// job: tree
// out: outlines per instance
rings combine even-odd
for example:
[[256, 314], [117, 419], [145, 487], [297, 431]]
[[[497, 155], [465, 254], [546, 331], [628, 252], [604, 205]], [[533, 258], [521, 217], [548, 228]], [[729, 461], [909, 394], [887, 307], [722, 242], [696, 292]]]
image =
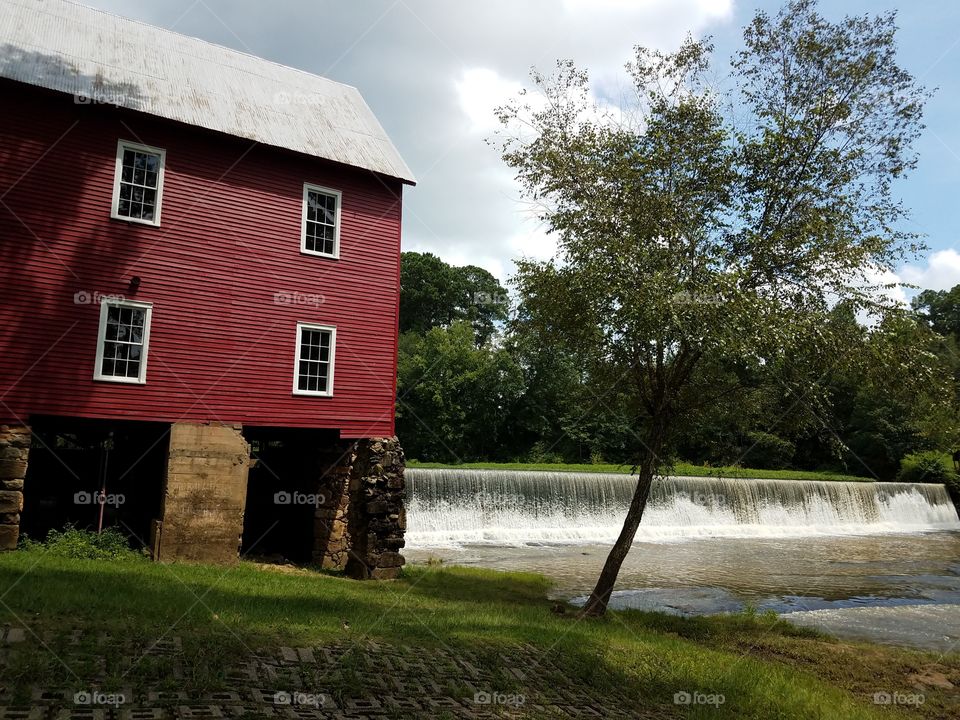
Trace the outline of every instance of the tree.
[[458, 282], [452, 267], [431, 253], [404, 252], [401, 257], [400, 323], [399, 328], [401, 333], [412, 331], [425, 332], [431, 328], [449, 325], [455, 319], [459, 293]]
[[507, 423], [524, 386], [522, 373], [507, 351], [475, 346], [473, 329], [466, 321], [456, 321], [448, 327], [433, 328], [424, 333], [409, 332], [401, 335], [398, 368], [398, 399], [397, 416], [398, 434], [409, 456], [426, 461], [460, 462], [481, 459], [491, 456], [505, 439]]
[[952, 336], [960, 340], [960, 284], [947, 291], [926, 290], [919, 293], [912, 301], [912, 306], [929, 325], [936, 332], [944, 336]]
[[489, 341], [497, 331], [497, 324], [507, 320], [510, 299], [499, 281], [485, 269], [475, 266], [452, 266], [430, 253], [404, 252], [401, 257], [400, 333], [415, 331], [424, 332], [435, 327], [445, 327], [458, 320], [467, 320], [474, 329], [476, 345], [480, 347]]
[[[830, 307], [838, 301], [880, 316], [892, 308], [864, 281], [871, 271], [889, 268], [918, 246], [914, 237], [896, 229], [906, 210], [892, 195], [892, 182], [915, 165], [912, 143], [919, 133], [924, 93], [895, 61], [894, 14], [826, 21], [811, 0], [793, 0], [774, 19], [760, 11], [744, 32], [744, 47], [732, 60], [733, 91], [721, 92], [705, 83], [712, 47], [689, 38], [674, 54], [639, 48], [629, 70], [637, 101], [621, 118], [606, 117], [590, 103], [588, 76], [569, 62], [560, 63], [553, 79], [533, 73], [542, 104], [521, 98], [498, 111], [504, 126], [502, 155], [558, 243], [558, 260], [519, 263], [515, 280], [521, 300], [545, 335], [625, 395], [623, 411], [634, 435], [637, 484], [625, 521], [583, 612], [602, 615], [643, 515], [651, 484], [676, 437], [695, 425], [707, 406], [731, 398], [742, 375], [780, 371], [790, 403], [819, 417], [830, 399], [817, 379], [846, 358], [848, 325], [828, 322]], [[815, 348], [800, 365], [793, 360], [804, 347]]]

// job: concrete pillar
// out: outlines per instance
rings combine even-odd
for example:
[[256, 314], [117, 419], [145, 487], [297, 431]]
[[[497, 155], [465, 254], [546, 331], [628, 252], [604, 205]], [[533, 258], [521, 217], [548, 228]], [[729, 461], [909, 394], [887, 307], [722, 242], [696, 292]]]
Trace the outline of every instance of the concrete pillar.
[[403, 506], [405, 457], [396, 437], [357, 440], [355, 456], [350, 476], [348, 522], [350, 541], [349, 555], [345, 570], [347, 575], [359, 579], [391, 579], [397, 577], [405, 560], [399, 551], [405, 544], [403, 535], [406, 527], [405, 511]]
[[0, 550], [11, 550], [16, 548], [19, 536], [20, 514], [23, 508], [23, 491], [31, 441], [31, 431], [29, 427], [16, 425], [12, 426], [0, 425]]
[[161, 522], [157, 530], [159, 536], [155, 542], [156, 559], [163, 561], [185, 560], [226, 564], [237, 562], [242, 532], [250, 457], [250, 447], [243, 437], [239, 426], [210, 424], [174, 423], [171, 428], [165, 488]]

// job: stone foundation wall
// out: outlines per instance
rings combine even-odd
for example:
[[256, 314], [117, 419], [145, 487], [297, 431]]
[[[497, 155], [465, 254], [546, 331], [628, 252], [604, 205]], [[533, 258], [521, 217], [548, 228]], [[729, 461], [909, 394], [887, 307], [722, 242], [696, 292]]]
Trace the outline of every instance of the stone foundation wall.
[[351, 471], [356, 454], [356, 443], [341, 442], [329, 453], [325, 453], [321, 461], [322, 469], [317, 491], [322, 499], [315, 512], [313, 557], [316, 562], [326, 569], [344, 570], [347, 563], [350, 540], [348, 527], [350, 499], [349, 491]]
[[349, 576], [360, 579], [391, 579], [397, 577], [405, 560], [399, 552], [405, 543], [404, 536], [406, 520], [403, 502], [405, 457], [396, 437], [358, 440], [350, 480], [350, 505], [348, 515], [351, 547], [345, 571]]
[[171, 428], [166, 483], [156, 559], [163, 561], [186, 560], [226, 564], [237, 563], [242, 532], [250, 457], [250, 446], [243, 437], [239, 427], [214, 424], [174, 423]]
[[16, 548], [19, 536], [20, 514], [23, 508], [23, 490], [31, 442], [31, 431], [29, 427], [0, 425], [0, 550], [11, 550]]

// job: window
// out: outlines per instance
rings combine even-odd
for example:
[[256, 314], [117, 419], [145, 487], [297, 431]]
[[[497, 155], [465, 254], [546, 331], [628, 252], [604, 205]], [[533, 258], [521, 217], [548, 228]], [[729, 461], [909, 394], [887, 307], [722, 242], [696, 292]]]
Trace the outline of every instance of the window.
[[94, 380], [142, 384], [146, 382], [147, 357], [152, 305], [148, 303], [104, 299], [101, 304], [101, 308]]
[[305, 183], [303, 197], [303, 211], [301, 241], [301, 249], [303, 253], [333, 258], [339, 258], [340, 211], [341, 199], [341, 192]]
[[294, 394], [332, 396], [333, 390], [334, 356], [336, 329], [332, 327], [300, 323], [297, 327], [296, 364], [294, 379]]
[[165, 150], [123, 141], [119, 141], [117, 153], [111, 217], [150, 225], [159, 226], [165, 155]]

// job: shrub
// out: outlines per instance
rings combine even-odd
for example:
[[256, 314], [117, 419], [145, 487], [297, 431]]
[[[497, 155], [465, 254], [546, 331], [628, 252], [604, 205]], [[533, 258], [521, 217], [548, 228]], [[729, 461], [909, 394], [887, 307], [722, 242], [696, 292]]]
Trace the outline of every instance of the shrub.
[[50, 530], [45, 541], [37, 542], [25, 537], [21, 538], [21, 548], [28, 550], [43, 548], [49, 555], [79, 559], [110, 560], [130, 560], [144, 557], [130, 548], [127, 537], [116, 528], [107, 528], [99, 534], [91, 531], [78, 529], [68, 524], [62, 531]]
[[749, 432], [747, 436], [747, 445], [748, 449], [741, 461], [741, 465], [763, 469], [782, 469], [788, 467], [794, 456], [796, 449], [794, 444], [775, 435], [763, 432]]
[[552, 445], [548, 445], [545, 441], [537, 441], [532, 447], [528, 455], [528, 462], [536, 464], [555, 464], [564, 462], [563, 457], [558, 453], [551, 450]]
[[953, 468], [952, 462], [948, 454], [936, 451], [925, 451], [906, 455], [901, 461], [901, 466], [896, 480], [903, 482], [952, 484], [958, 482], [958, 477]]

